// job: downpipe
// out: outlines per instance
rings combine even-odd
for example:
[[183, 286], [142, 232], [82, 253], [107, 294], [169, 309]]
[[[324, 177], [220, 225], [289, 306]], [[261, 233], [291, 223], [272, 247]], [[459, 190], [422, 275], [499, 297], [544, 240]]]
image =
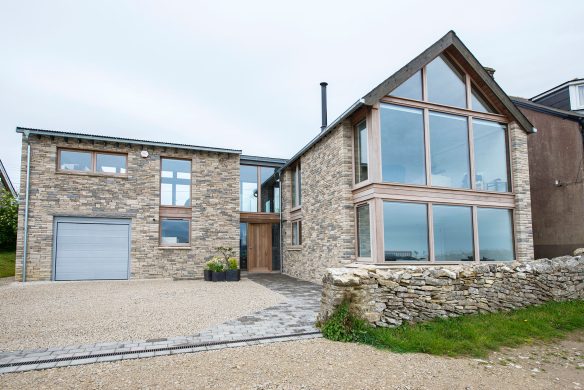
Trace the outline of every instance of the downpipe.
[[30, 169], [31, 151], [31, 147], [29, 137], [29, 132], [24, 133], [27, 146], [27, 168], [26, 173], [25, 196], [24, 225], [23, 251], [22, 266], [22, 283], [26, 282], [26, 265], [28, 250], [27, 251], [28, 243], [28, 223], [29, 201], [30, 179]]

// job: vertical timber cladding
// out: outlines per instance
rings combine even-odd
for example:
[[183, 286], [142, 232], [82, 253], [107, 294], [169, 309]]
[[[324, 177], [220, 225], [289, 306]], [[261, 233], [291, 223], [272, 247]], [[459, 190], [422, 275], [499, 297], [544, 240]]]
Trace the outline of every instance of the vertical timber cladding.
[[[239, 155], [235, 153], [226, 153], [168, 148], [66, 138], [30, 135], [31, 155], [29, 234], [28, 239], [27, 280], [53, 280], [52, 252], [54, 236], [54, 221], [56, 217], [67, 217], [131, 219], [130, 278], [201, 278], [204, 264], [214, 253], [216, 247], [220, 245], [233, 247], [239, 257]], [[159, 248], [160, 172], [160, 157], [192, 159], [192, 208], [191, 247], [173, 249]], [[127, 177], [57, 173], [56, 168], [58, 147], [127, 153]], [[19, 214], [16, 273], [17, 281], [22, 278], [23, 233], [24, 207], [20, 207]], [[26, 143], [23, 142], [21, 173], [21, 189], [26, 179]], [[147, 150], [150, 154], [144, 159], [140, 154], [142, 150]]]
[[300, 248], [291, 247], [292, 234], [291, 229], [291, 167], [285, 170], [282, 180], [282, 205], [283, 209], [282, 240], [283, 272], [291, 276], [321, 284], [326, 268], [347, 264], [355, 260], [355, 235], [354, 228], [355, 222], [352, 195], [353, 176], [352, 161], [352, 124], [348, 121], [344, 121], [321, 140], [304, 153], [301, 158], [302, 182], [302, 203], [299, 211], [294, 211], [294, 218], [300, 212], [302, 224], [302, 243]]

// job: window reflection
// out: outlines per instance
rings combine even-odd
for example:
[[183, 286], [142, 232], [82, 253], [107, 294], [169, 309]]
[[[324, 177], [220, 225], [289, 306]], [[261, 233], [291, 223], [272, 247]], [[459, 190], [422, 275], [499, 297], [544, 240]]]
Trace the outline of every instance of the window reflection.
[[466, 86], [464, 74], [460, 71], [442, 55], [440, 55], [426, 66], [427, 78], [428, 101], [430, 102], [458, 107], [466, 108]]
[[191, 193], [190, 189], [191, 181], [191, 161], [187, 160], [169, 159], [165, 158], [161, 160], [161, 205], [166, 206], [180, 206], [187, 207], [191, 206]]
[[258, 179], [257, 166], [248, 166], [242, 165], [240, 168], [240, 211], [245, 212], [257, 212], [258, 210], [257, 206], [258, 198]]
[[370, 205], [367, 204], [357, 207], [357, 217], [358, 239], [358, 257], [371, 257], [371, 244], [370, 213], [369, 206]]
[[512, 214], [511, 210], [504, 209], [484, 208], [477, 208], [480, 261], [510, 261], [514, 259], [513, 229]]
[[397, 97], [412, 99], [417, 100], [422, 100], [422, 75], [420, 70], [412, 76], [407, 80], [400, 85], [389, 94]]
[[473, 119], [474, 156], [475, 164], [476, 189], [480, 190], [500, 192], [505, 192], [509, 191], [508, 178], [508, 163], [507, 154], [506, 127], [499, 123], [475, 119]]
[[472, 218], [472, 211], [471, 207], [458, 206], [432, 205], [434, 229], [434, 255], [436, 261], [474, 261]]
[[428, 235], [427, 212], [427, 206], [423, 204], [391, 202], [384, 202], [383, 214], [384, 224], [384, 245], [385, 251], [384, 255], [385, 261], [428, 260]]
[[261, 212], [280, 212], [280, 190], [277, 175], [277, 168], [267, 167], [260, 167], [261, 183]]

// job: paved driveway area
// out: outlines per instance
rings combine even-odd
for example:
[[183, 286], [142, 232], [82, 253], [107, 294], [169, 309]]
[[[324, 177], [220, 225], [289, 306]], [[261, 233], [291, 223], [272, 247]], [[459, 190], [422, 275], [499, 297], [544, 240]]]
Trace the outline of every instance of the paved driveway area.
[[[5, 313], [0, 312], [0, 327], [15, 329], [0, 337], [0, 343], [4, 352], [0, 352], [0, 373], [48, 368], [201, 351], [321, 336], [314, 326], [320, 298], [320, 286], [276, 274], [254, 275], [237, 283], [173, 282], [169, 281], [68, 283], [9, 287], [21, 290], [21, 309], [25, 310], [29, 304], [35, 314], [28, 320], [25, 313], [18, 313], [16, 304]], [[97, 306], [92, 303], [96, 300], [110, 302], [117, 310], [107, 310], [108, 305]], [[35, 345], [36, 350], [26, 349], [14, 351], [14, 345]], [[53, 312], [55, 308], [66, 311], [67, 315], [59, 314], [56, 322]], [[95, 340], [96, 336], [107, 342], [79, 343], [79, 340]], [[60, 323], [66, 325], [66, 332], [59, 332]], [[126, 291], [125, 299], [120, 301], [120, 290]], [[126, 303], [129, 298], [136, 307]], [[61, 304], [54, 304], [56, 296]], [[103, 333], [102, 328], [108, 329], [107, 335]], [[18, 327], [25, 329], [20, 334]], [[115, 331], [117, 326], [124, 330]], [[133, 311], [140, 311], [139, 317]], [[60, 333], [54, 338], [53, 332]]]

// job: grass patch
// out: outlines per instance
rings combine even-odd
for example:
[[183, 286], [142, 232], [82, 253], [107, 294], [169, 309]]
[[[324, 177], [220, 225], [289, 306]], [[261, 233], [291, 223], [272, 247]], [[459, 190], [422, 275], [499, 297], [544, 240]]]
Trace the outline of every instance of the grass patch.
[[14, 276], [15, 272], [15, 255], [16, 257], [15, 251], [0, 251], [0, 278], [5, 277]]
[[551, 340], [564, 337], [568, 332], [584, 328], [584, 300], [565, 302], [549, 302], [545, 304], [508, 312], [481, 314], [434, 320], [429, 322], [411, 325], [407, 324], [396, 328], [374, 328], [364, 321], [350, 313], [348, 302], [343, 303], [329, 320], [320, 325], [324, 337], [337, 341], [349, 341], [358, 342], [402, 353], [409, 352], [418, 352], [436, 355], [485, 357], [490, 351], [497, 350], [501, 347], [513, 347], [539, 340]]

